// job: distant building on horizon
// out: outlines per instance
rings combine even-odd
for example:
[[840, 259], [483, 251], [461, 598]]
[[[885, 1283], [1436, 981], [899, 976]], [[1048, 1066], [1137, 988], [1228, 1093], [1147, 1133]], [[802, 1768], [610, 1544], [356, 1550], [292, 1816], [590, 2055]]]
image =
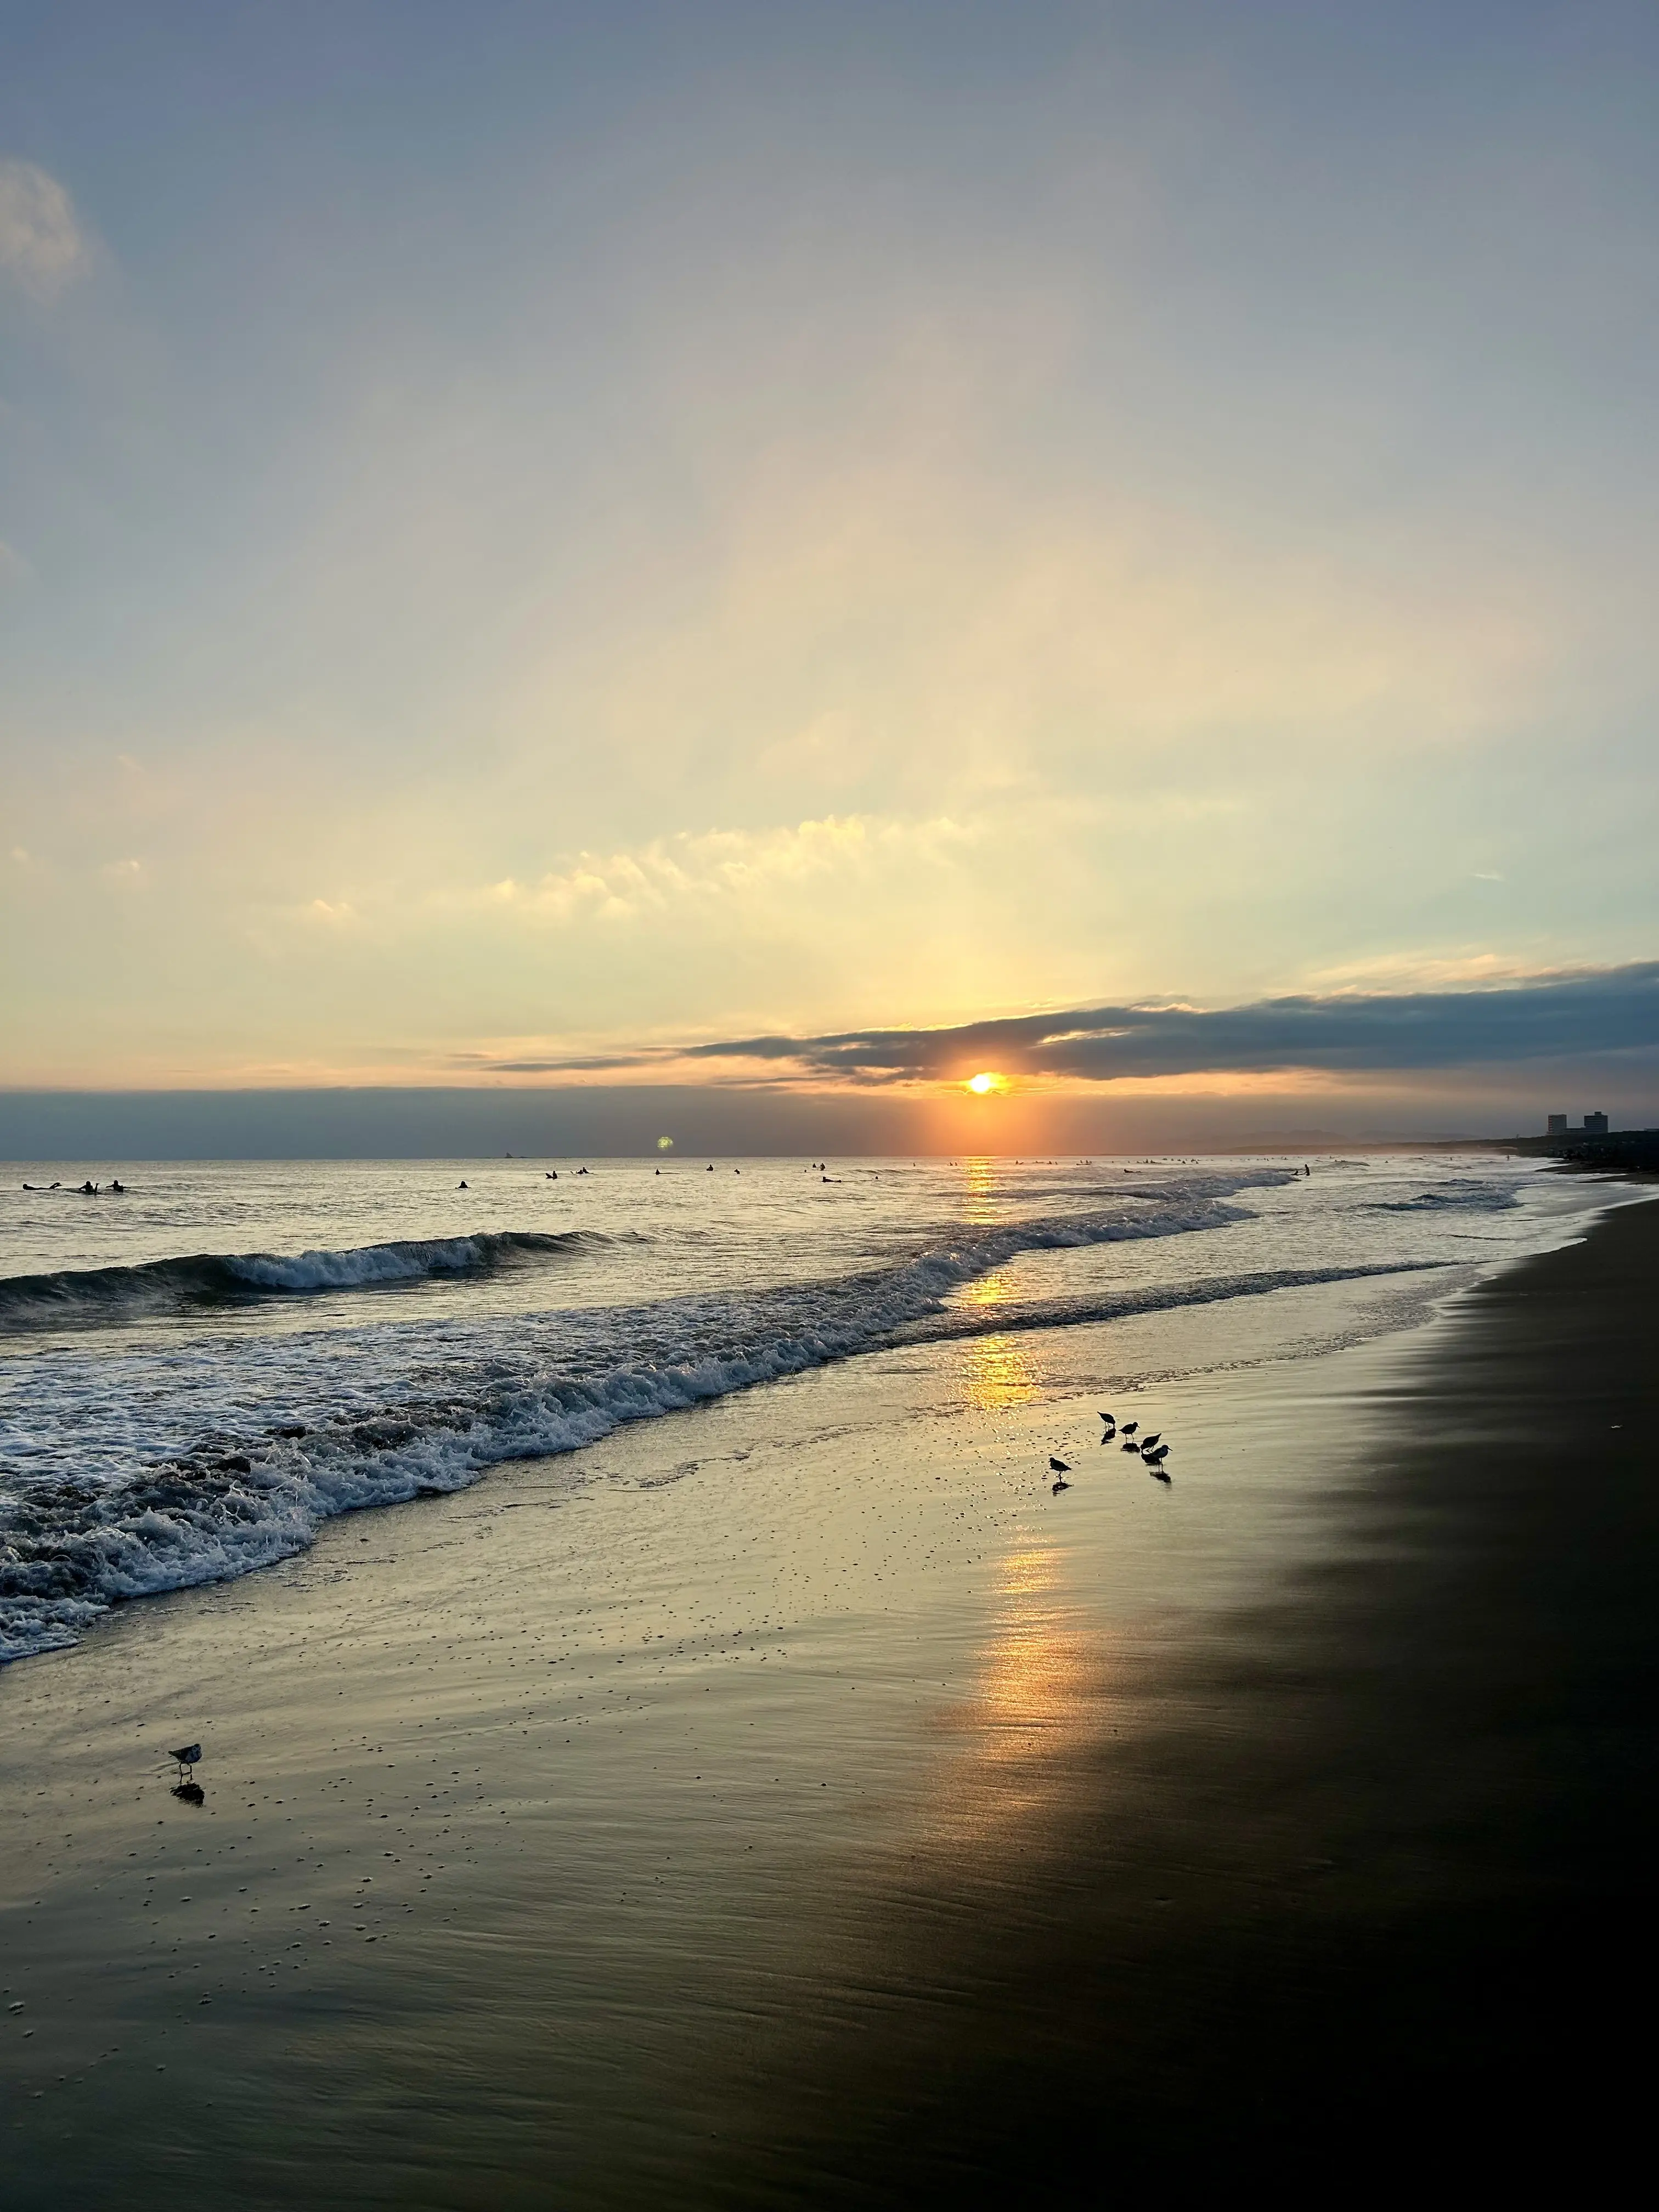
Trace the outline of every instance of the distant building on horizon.
[[1564, 1134], [1567, 1132], [1568, 1121], [1566, 1114], [1552, 1114], [1547, 1116], [1547, 1133], [1550, 1135]]
[[[1583, 1134], [1606, 1135], [1608, 1132], [1608, 1116], [1604, 1111], [1585, 1112], [1582, 1127]], [[1551, 1113], [1547, 1117], [1547, 1134], [1552, 1136], [1569, 1134], [1570, 1124], [1566, 1115]]]

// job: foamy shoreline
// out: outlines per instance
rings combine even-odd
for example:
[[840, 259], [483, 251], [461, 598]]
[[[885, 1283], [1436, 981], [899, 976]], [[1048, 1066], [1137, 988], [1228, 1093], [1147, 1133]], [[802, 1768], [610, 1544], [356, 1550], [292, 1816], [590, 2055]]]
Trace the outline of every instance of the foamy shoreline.
[[[1278, 1288], [1419, 1273], [1418, 1305], [1432, 1299], [1437, 1271], [1455, 1280], [1588, 1211], [1586, 1195], [1506, 1167], [1379, 1172], [1335, 1162], [1311, 1181], [1246, 1162], [1102, 1173], [1088, 1162], [1030, 1174], [993, 1164], [899, 1177], [872, 1172], [858, 1192], [814, 1188], [791, 1168], [764, 1163], [726, 1194], [632, 1170], [544, 1200], [516, 1168], [496, 1204], [544, 1205], [589, 1225], [278, 1253], [207, 1254], [0, 1279], [0, 1662], [69, 1644], [112, 1604], [257, 1571], [305, 1549], [331, 1517], [471, 1486], [501, 1464], [544, 1454], [574, 1454], [617, 1429], [890, 1345], [997, 1331], [1055, 1329], [1253, 1297]], [[442, 1200], [427, 1170], [368, 1164], [339, 1185], [341, 1223], [418, 1221]], [[315, 1175], [290, 1168], [269, 1188], [240, 1194], [248, 1222], [299, 1238], [323, 1207]], [[143, 1193], [156, 1218], [135, 1217], [136, 1253], [207, 1225], [202, 1191]], [[1156, 1346], [1142, 1370], [1166, 1371]]]
[[[716, 2171], [764, 2121], [772, 2064], [843, 2033], [888, 1974], [928, 1863], [1042, 1852], [1069, 1806], [1069, 1764], [1106, 1724], [1130, 1746], [1163, 1723], [1162, 1657], [1342, 1549], [1347, 1507], [1331, 1468], [1377, 1439], [1377, 1407], [1409, 1383], [1423, 1331], [1286, 1364], [1274, 1354], [1341, 1329], [1333, 1290], [1303, 1289], [1255, 1300], [1263, 1364], [1145, 1389], [1142, 1410], [1176, 1442], [1171, 1492], [1096, 1442], [1097, 1390], [1134, 1331], [1212, 1327], [1207, 1311], [884, 1353], [617, 1434], [590, 1451], [592, 1480], [573, 1498], [555, 1462], [501, 1469], [482, 1490], [330, 1525], [309, 1554], [246, 1583], [159, 1600], [114, 1617], [85, 1645], [0, 1677], [0, 1741], [23, 1789], [0, 1809], [9, 2002], [3, 2067], [20, 2096], [12, 2136], [41, 2204], [114, 2186], [141, 2205], [186, 2184], [203, 2203], [443, 2203], [723, 2202]], [[182, 1732], [204, 1741], [200, 1809], [173, 1801], [163, 1752]], [[1049, 1495], [1048, 1451], [1078, 1455], [1073, 1490]]]

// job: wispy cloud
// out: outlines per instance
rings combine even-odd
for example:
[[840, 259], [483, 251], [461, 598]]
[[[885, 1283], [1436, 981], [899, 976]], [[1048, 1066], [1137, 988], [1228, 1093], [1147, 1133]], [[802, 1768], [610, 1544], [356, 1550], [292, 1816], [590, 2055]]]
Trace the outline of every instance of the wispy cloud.
[[1434, 954], [1404, 949], [1373, 954], [1366, 957], [1315, 966], [1304, 974], [1310, 995], [1320, 998], [1389, 993], [1412, 997], [1421, 994], [1572, 980], [1589, 971], [1583, 959], [1549, 967], [1541, 966], [1537, 955], [1504, 954], [1469, 949]]
[[1403, 1073], [1659, 1048], [1659, 961], [1565, 975], [1534, 976], [1502, 988], [1456, 991], [1285, 997], [1226, 1009], [1207, 1010], [1177, 1005], [1094, 1007], [975, 1022], [950, 1028], [870, 1030], [813, 1037], [760, 1036], [688, 1047], [688, 1060], [758, 1063], [821, 1079], [887, 1084], [953, 1080], [983, 1066], [1031, 1079], [1095, 1082], [1243, 1072]]
[[88, 258], [88, 244], [68, 192], [59, 182], [34, 163], [13, 157], [0, 159], [0, 276], [7, 276], [38, 299], [52, 296], [81, 273]]
[[920, 863], [948, 857], [973, 841], [974, 830], [947, 819], [915, 823], [861, 816], [830, 817], [757, 831], [727, 830], [683, 834], [606, 855], [584, 852], [564, 866], [526, 883], [512, 878], [465, 891], [436, 894], [439, 904], [507, 908], [532, 919], [556, 924], [586, 915], [620, 921], [663, 912], [679, 902], [743, 897], [820, 875], [858, 873], [893, 860]]
[[657, 1061], [677, 1059], [682, 1055], [667, 1048], [660, 1053], [647, 1050], [620, 1054], [523, 1058], [499, 1057], [485, 1052], [467, 1052], [450, 1055], [444, 1062], [445, 1070], [495, 1075], [543, 1074], [547, 1073], [574, 1074], [603, 1072], [635, 1072]]

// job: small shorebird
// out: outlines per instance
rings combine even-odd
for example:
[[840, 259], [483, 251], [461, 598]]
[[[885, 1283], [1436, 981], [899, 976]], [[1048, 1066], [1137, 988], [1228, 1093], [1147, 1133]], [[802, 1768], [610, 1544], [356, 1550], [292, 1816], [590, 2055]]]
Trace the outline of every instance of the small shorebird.
[[1058, 1458], [1051, 1455], [1048, 1463], [1051, 1471], [1062, 1475], [1067, 1474], [1071, 1471], [1069, 1465]]
[[1134, 1437], [1139, 1425], [1137, 1419], [1123, 1422], [1121, 1425], [1125, 1437]]
[[1167, 1444], [1151, 1449], [1143, 1447], [1141, 1455], [1147, 1465], [1155, 1468], [1161, 1465], [1163, 1461], [1168, 1456], [1170, 1448]]
[[202, 1747], [199, 1742], [169, 1752], [167, 1755], [177, 1762], [180, 1771], [180, 1780], [187, 1778], [189, 1771], [198, 1762], [202, 1755]]
[[1143, 1450], [1157, 1445], [1159, 1441], [1161, 1432], [1150, 1432], [1140, 1438], [1140, 1444]]

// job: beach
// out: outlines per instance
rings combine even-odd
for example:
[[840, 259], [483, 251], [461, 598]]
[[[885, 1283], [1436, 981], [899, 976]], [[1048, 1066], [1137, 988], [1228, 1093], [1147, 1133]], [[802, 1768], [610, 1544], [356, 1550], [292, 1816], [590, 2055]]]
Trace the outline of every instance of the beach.
[[[1583, 2031], [1645, 1954], [1644, 1873], [1654, 1787], [1650, 1326], [1659, 1211], [1624, 1205], [1577, 1243], [1509, 1266], [1413, 1324], [1345, 1341], [1344, 1315], [1390, 1283], [1289, 1287], [1233, 1302], [1224, 1365], [1202, 1358], [1213, 1308], [885, 1348], [616, 1431], [570, 1457], [504, 1464], [471, 1489], [328, 1521], [308, 1551], [243, 1580], [147, 1599], [0, 1675], [0, 2039], [8, 2204], [494, 2206], [1092, 2202], [1114, 2185], [1322, 2174], [1361, 2143], [1365, 2170], [1497, 2172], [1582, 2138], [1595, 2079], [1595, 2160], [1617, 2142], [1632, 2050]], [[1173, 1439], [1170, 1487], [1098, 1438], [1100, 1403]], [[201, 1804], [178, 1798], [166, 1751], [199, 1735]], [[1127, 1340], [1137, 1329], [1168, 1349], [1164, 1382]], [[1053, 1494], [1048, 1455], [1073, 1466], [1072, 1488]]]

